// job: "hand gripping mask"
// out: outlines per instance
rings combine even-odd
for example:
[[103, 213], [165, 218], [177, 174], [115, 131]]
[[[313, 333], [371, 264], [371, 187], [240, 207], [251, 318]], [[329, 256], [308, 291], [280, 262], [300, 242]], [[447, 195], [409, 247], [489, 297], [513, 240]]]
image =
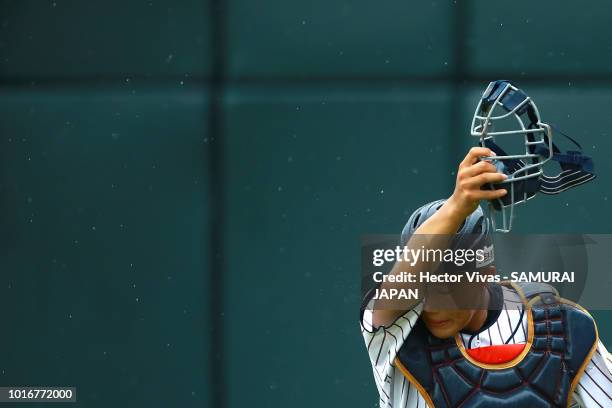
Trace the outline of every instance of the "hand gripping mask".
[[[491, 189], [505, 188], [509, 192], [504, 197], [489, 201], [493, 210], [501, 212], [502, 227], [494, 227], [497, 232], [507, 232], [511, 230], [515, 206], [532, 198], [539, 192], [546, 194], [557, 194], [595, 178], [593, 162], [591, 158], [583, 154], [581, 146], [573, 139], [555, 129], [555, 133], [560, 134], [577, 146], [578, 150], [570, 150], [563, 153], [553, 142], [553, 127], [541, 121], [538, 109], [529, 96], [508, 81], [498, 80], [490, 83], [484, 92], [476, 108], [471, 125], [471, 135], [480, 138], [479, 145], [491, 149], [497, 156], [480, 158], [492, 162], [499, 171], [509, 176], [502, 183], [488, 184], [482, 188]], [[550, 160], [557, 162], [561, 171], [555, 175], [544, 174], [543, 165]]]

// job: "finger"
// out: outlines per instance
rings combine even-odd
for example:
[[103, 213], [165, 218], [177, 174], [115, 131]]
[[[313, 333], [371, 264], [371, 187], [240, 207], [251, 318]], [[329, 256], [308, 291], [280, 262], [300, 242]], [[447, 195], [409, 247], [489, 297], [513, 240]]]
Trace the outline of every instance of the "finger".
[[466, 186], [478, 188], [484, 184], [489, 183], [498, 183], [505, 180], [509, 177], [502, 173], [495, 172], [493, 173], [482, 173], [474, 177], [469, 178], [464, 182]]
[[494, 190], [478, 190], [480, 191], [474, 193], [474, 195], [475, 199], [480, 200], [491, 200], [499, 198], [504, 196], [508, 193], [506, 189], [496, 189]]
[[493, 173], [497, 172], [497, 168], [491, 162], [487, 161], [481, 161], [473, 165], [464, 168], [459, 171], [459, 178], [466, 178], [473, 177], [486, 172]]
[[467, 154], [463, 160], [460, 164], [459, 168], [470, 166], [478, 161], [479, 157], [484, 156], [495, 156], [494, 152], [488, 148], [480, 147], [472, 147]]

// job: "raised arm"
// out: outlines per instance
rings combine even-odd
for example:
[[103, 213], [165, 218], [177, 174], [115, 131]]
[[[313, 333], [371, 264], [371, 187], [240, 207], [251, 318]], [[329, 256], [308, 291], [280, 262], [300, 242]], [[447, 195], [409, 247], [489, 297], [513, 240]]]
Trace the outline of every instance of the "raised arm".
[[[497, 172], [495, 166], [487, 161], [479, 161], [479, 157], [495, 155], [489, 148], [472, 147], [458, 167], [455, 188], [453, 194], [448, 198], [440, 209], [420, 226], [406, 244], [408, 248], [421, 248], [423, 236], [436, 236], [443, 237], [455, 234], [463, 222], [479, 205], [480, 200], [489, 200], [501, 197], [507, 193], [506, 189], [488, 190], [481, 190], [481, 186], [487, 183], [498, 183], [504, 180], [507, 176]], [[391, 325], [398, 317], [416, 306], [417, 301], [401, 301], [401, 309], [394, 307], [397, 301], [379, 299], [374, 303], [373, 320], [374, 328]], [[389, 275], [397, 275], [403, 272], [418, 272], [436, 266], [418, 262], [413, 266], [408, 262], [398, 261], [392, 269]], [[420, 289], [420, 283], [400, 283], [382, 282], [380, 289]], [[444, 247], [444, 243], [436, 242], [436, 248]]]

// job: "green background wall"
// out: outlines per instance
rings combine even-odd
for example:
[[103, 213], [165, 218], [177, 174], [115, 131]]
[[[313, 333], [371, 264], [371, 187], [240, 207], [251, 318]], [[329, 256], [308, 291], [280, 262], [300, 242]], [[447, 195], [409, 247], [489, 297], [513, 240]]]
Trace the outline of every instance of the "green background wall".
[[[451, 194], [455, 167], [471, 143], [467, 128], [477, 96], [491, 79], [513, 79], [536, 99], [544, 118], [579, 138], [596, 160], [599, 179], [557, 198], [539, 197], [518, 212], [517, 231], [572, 232], [609, 232], [610, 165], [604, 153], [611, 150], [608, 109], [612, 102], [612, 39], [608, 22], [612, 14], [608, 2], [571, 3], [522, 1], [494, 5], [484, 1], [410, 3], [405, 1], [258, 1], [236, 0], [95, 2], [0, 0], [0, 300], [4, 316], [0, 344], [0, 385], [75, 385], [80, 406], [191, 407], [375, 406], [377, 395], [358, 324], [360, 268], [359, 235], [399, 232], [410, 212], [421, 203]], [[612, 338], [612, 314], [596, 312], [604, 341]]]

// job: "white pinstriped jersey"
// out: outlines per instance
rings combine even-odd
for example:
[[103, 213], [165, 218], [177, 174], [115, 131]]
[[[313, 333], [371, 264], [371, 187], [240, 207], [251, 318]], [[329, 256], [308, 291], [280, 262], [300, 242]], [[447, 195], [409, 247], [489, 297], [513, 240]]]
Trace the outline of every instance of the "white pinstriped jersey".
[[[422, 310], [422, 303], [400, 317], [389, 327], [383, 327], [373, 330], [372, 317], [373, 300], [371, 300], [363, 311], [361, 328], [372, 366], [375, 381], [380, 397], [379, 403], [381, 408], [426, 408], [427, 404], [416, 389], [394, 365], [394, 360], [403, 343], [416, 323]], [[461, 340], [466, 348], [477, 348], [491, 345], [514, 344], [524, 344], [527, 340], [527, 319], [523, 310], [518, 293], [503, 286], [503, 295], [504, 305], [498, 318], [491, 326], [477, 334], [469, 334], [461, 333]], [[597, 350], [591, 359], [577, 385], [571, 407], [594, 408], [612, 408], [612, 359], [600, 340]]]

